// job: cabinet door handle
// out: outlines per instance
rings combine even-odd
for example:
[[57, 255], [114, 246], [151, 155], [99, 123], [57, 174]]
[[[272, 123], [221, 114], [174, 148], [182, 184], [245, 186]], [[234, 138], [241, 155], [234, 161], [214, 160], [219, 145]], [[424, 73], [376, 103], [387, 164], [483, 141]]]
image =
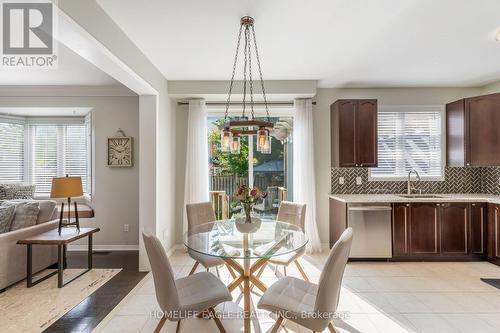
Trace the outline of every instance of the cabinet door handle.
[[474, 203], [472, 203], [472, 206], [476, 206], [476, 204]]
[[468, 166], [470, 166], [470, 163], [465, 164]]
[[406, 207], [409, 207], [411, 205], [408, 203], [407, 202]]

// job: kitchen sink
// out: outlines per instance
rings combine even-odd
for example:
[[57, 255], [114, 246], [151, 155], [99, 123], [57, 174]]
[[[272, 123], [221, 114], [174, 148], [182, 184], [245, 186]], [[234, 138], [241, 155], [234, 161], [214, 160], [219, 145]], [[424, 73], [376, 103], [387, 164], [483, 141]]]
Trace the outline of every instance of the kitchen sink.
[[430, 194], [402, 194], [397, 196], [407, 198], [442, 198], [442, 196]]

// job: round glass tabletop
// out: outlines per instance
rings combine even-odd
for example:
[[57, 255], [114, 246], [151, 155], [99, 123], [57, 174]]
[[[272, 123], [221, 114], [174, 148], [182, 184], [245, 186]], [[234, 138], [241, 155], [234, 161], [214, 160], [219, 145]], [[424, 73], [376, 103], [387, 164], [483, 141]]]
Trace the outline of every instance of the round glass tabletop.
[[223, 258], [243, 259], [258, 258], [269, 258], [288, 254], [301, 249], [307, 244], [308, 238], [300, 227], [291, 224], [268, 219], [261, 219], [261, 222], [250, 225], [243, 223], [239, 223], [234, 220], [221, 220], [200, 225], [188, 231], [184, 236], [184, 243], [188, 249], [206, 255]]

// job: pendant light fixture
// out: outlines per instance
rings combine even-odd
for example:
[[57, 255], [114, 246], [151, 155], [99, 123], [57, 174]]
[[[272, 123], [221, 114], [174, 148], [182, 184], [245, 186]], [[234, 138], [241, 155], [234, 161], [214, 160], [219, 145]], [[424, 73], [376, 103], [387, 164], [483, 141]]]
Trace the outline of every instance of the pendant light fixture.
[[[241, 135], [257, 135], [257, 139], [256, 146], [258, 151], [264, 154], [271, 154], [271, 137], [269, 134], [274, 126], [270, 119], [262, 72], [255, 35], [254, 24], [254, 19], [249, 16], [241, 17], [236, 51], [225, 111], [224, 122], [220, 127], [221, 131], [221, 151], [236, 154], [240, 153]], [[231, 98], [240, 46], [242, 33], [244, 34], [244, 46], [243, 54], [244, 58], [243, 69], [243, 91], [242, 112], [241, 117], [229, 117], [229, 109], [231, 105]], [[254, 95], [254, 84], [252, 74], [252, 46], [257, 63], [266, 115], [265, 121], [255, 119], [254, 106], [255, 108]], [[250, 108], [250, 117], [246, 115]], [[247, 95], [249, 95], [249, 101], [247, 101]]]

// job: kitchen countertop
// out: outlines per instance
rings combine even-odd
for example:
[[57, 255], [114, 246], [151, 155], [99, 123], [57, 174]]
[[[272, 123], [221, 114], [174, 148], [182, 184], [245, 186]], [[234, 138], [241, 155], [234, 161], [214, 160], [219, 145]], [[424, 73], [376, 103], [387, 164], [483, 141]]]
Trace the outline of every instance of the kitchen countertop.
[[500, 204], [500, 195], [484, 194], [479, 194], [475, 193], [469, 194], [422, 194], [425, 195], [435, 195], [440, 197], [426, 198], [418, 197], [408, 198], [400, 196], [397, 194], [329, 194], [330, 198], [347, 203], [399, 203], [422, 202], [485, 202], [489, 203]]

